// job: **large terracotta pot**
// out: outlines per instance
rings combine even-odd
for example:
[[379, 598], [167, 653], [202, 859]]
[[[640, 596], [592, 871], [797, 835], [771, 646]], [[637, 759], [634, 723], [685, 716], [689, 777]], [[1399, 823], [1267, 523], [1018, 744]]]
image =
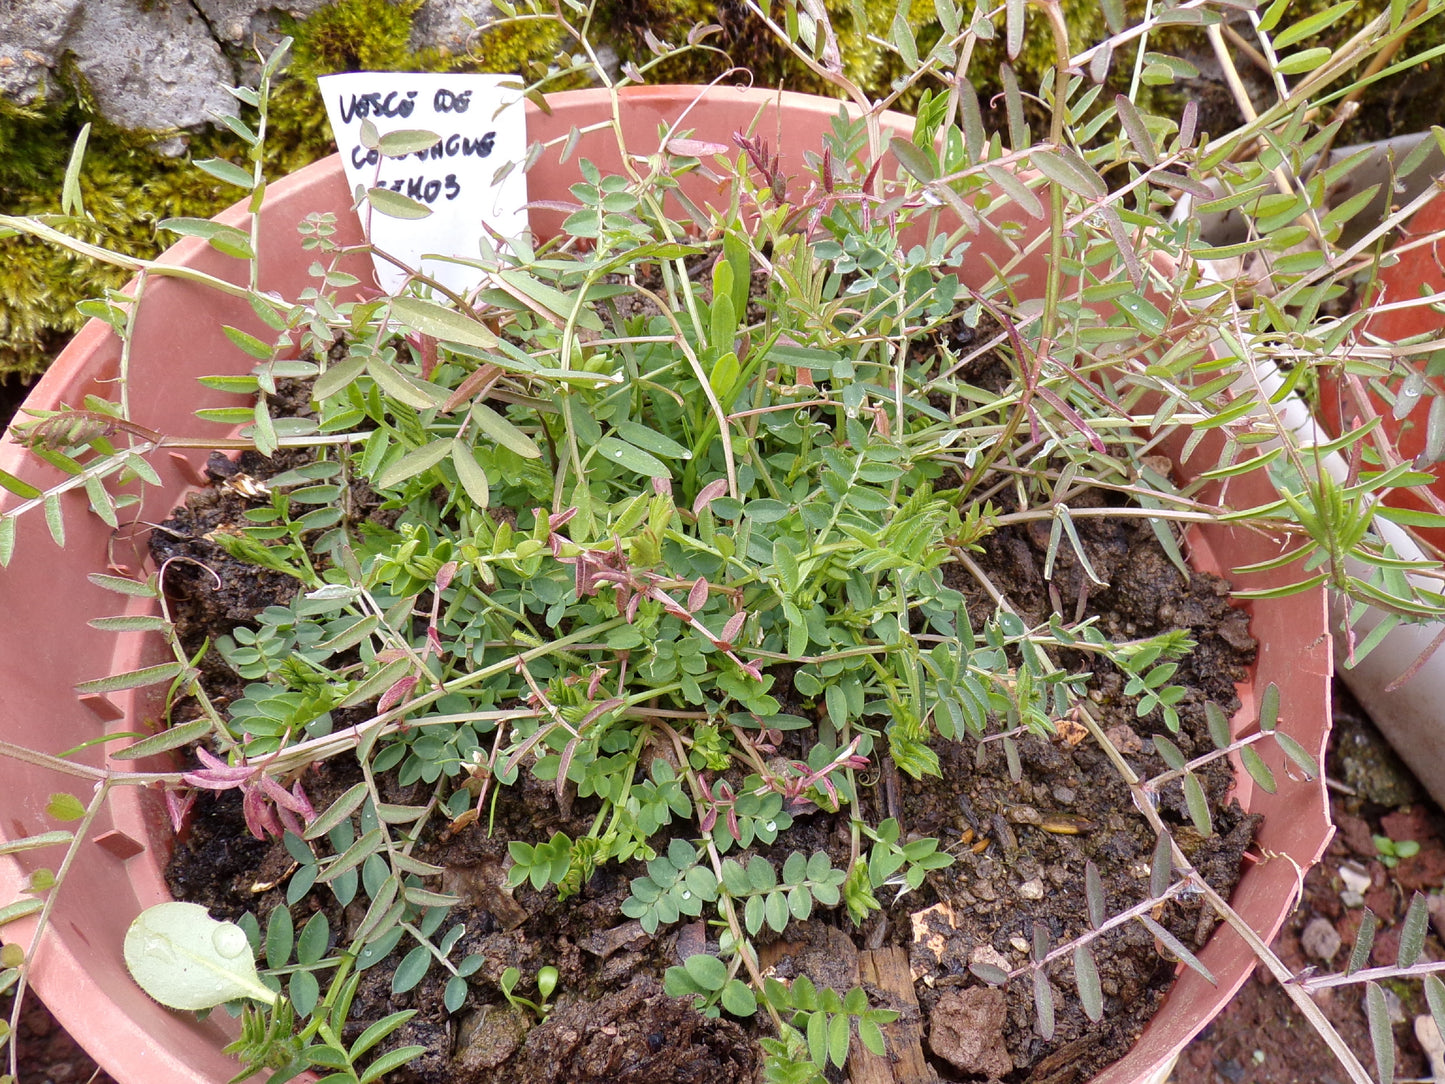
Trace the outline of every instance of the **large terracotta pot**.
[[[50, 932], [35, 962], [34, 984], [56, 1015], [121, 1084], [220, 1083], [234, 1074], [235, 1064], [219, 1052], [232, 1026], [220, 1012], [204, 1023], [165, 1009], [141, 994], [126, 974], [119, 946], [137, 911], [168, 896], [160, 874], [171, 849], [171, 832], [155, 792], [129, 788], [117, 796], [97, 827], [106, 842], [87, 844], [61, 895]], [[89, 584], [85, 575], [116, 563], [137, 574], [145, 570], [143, 537], [118, 539], [72, 492], [64, 500], [69, 541], [62, 558], [33, 517], [23, 523], [14, 562], [0, 576], [1, 738], [46, 750], [67, 750], [108, 730], [139, 730], [154, 708], [142, 695], [77, 698], [76, 683], [160, 660], [156, 642], [89, 629], [87, 619], [122, 611], [125, 599]], [[178, 280], [153, 278], [147, 284], [129, 361], [134, 421], [167, 433], [223, 433], [191, 416], [197, 408], [236, 405], [238, 398], [198, 386], [196, 376], [252, 366], [221, 332], [221, 324], [261, 331], [246, 303]], [[782, 145], [787, 170], [800, 173], [802, 150], [820, 147], [838, 103], [777, 92], [659, 87], [623, 92], [622, 119], [631, 147], [655, 146], [658, 127], [691, 106], [684, 123], [698, 138], [723, 143], [762, 114], [756, 130]], [[1244, 919], [1267, 941], [1293, 907], [1297, 872], [1316, 861], [1331, 833], [1322, 781], [1299, 779], [1269, 742], [1257, 746], [1277, 773], [1278, 793], [1263, 794], [1242, 774], [1237, 791], [1246, 808], [1266, 815], [1256, 853], [1278, 857], [1250, 862], [1232, 902]], [[1314, 593], [1250, 604], [1260, 656], [1235, 726], [1248, 730], [1256, 716], [1257, 691], [1272, 681], [1281, 688], [1282, 729], [1321, 758], [1328, 728], [1327, 684], [1331, 666], [1323, 597]], [[1216, 987], [1186, 970], [1136, 1048], [1099, 1078], [1109, 1084], [1148, 1079], [1212, 1018], [1250, 973], [1255, 959], [1240, 937], [1222, 926], [1200, 956], [1219, 981]], [[334, 211], [342, 243], [362, 241], [338, 160], [332, 157], [269, 187], [260, 248], [262, 288], [295, 297], [313, 257], [300, 249], [295, 225], [312, 211]], [[79, 334], [36, 388], [28, 405], [45, 408], [113, 392], [121, 347], [107, 328], [94, 321]], [[10, 839], [53, 828], [44, 811], [51, 792], [77, 789], [76, 780], [27, 764], [6, 762], [0, 797], [0, 837]], [[585, 156], [606, 172], [618, 170], [616, 140], [602, 131], [588, 134], [564, 166], [549, 151], [528, 176], [533, 199], [563, 198]], [[1259, 562], [1280, 552], [1276, 540], [1215, 523], [1195, 534], [1190, 547], [1197, 562], [1232, 566]], [[530, 139], [557, 139], [605, 118], [610, 102], [604, 92], [554, 94], [550, 116], [529, 107]], [[145, 489], [141, 506], [127, 513], [139, 522], [160, 522], [193, 484], [205, 452], [159, 456], [163, 485]], [[189, 238], [168, 251], [164, 259], [234, 279], [240, 264]], [[0, 903], [15, 897], [28, 870], [55, 860], [51, 851], [0, 858]], [[7, 437], [0, 447], [0, 468], [41, 483], [51, 477]], [[1258, 478], [1232, 481], [1231, 502], [1242, 507], [1272, 498]], [[988, 273], [984, 252], [1003, 262], [1002, 241], [980, 239], [964, 274]], [[1022, 265], [1018, 296], [1044, 289], [1040, 258]], [[725, 206], [726, 190], [699, 180], [692, 198]], [[1235, 580], [1254, 589], [1287, 581], [1287, 571]], [[556, 231], [558, 212], [533, 211], [534, 230]], [[5, 940], [26, 943], [30, 931], [24, 922], [4, 928]], [[105, 755], [94, 746], [74, 759], [99, 766]], [[907, 136], [912, 120], [889, 114], [886, 123]], [[238, 205], [220, 218], [239, 225], [246, 216]], [[370, 262], [359, 258], [348, 269], [366, 279]]]

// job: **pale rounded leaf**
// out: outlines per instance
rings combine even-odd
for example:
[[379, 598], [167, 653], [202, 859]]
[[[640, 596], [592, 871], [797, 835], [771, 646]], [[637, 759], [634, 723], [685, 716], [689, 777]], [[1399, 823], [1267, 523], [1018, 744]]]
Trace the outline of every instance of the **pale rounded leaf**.
[[237, 998], [248, 998], [272, 1004], [277, 996], [259, 980], [246, 934], [238, 925], [213, 919], [202, 905], [169, 901], [146, 909], [133, 922], [124, 941], [124, 958], [133, 978], [153, 999], [168, 1007], [186, 1010], [208, 1009]]

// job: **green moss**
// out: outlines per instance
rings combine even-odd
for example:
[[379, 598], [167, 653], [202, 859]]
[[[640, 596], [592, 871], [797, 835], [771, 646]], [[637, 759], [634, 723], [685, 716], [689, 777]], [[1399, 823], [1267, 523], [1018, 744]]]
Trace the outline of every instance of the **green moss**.
[[[59, 209], [59, 196], [73, 141], [85, 122], [94, 123], [80, 187], [88, 218], [59, 223], [88, 241], [103, 241], [128, 255], [149, 256], [157, 252], [156, 222], [171, 216], [209, 215], [236, 198], [237, 192], [189, 168], [187, 158], [166, 158], [153, 152], [154, 135], [127, 132], [88, 114], [79, 94], [72, 93], [24, 109], [0, 105], [0, 143], [9, 151], [0, 162], [0, 206], [15, 214], [56, 214]], [[0, 380], [32, 377], [42, 371], [53, 351], [83, 323], [75, 303], [124, 282], [125, 273], [19, 238], [0, 242]], [[211, 132], [193, 139], [191, 153], [199, 157], [239, 155], [234, 139]]]
[[415, 57], [409, 46], [412, 16], [420, 6], [420, 0], [404, 0], [395, 4], [384, 0], [340, 0], [303, 21], [289, 19], [283, 22], [282, 30], [295, 38], [290, 74], [304, 79], [337, 72], [371, 70], [406, 70], [414, 63]]
[[[529, 20], [508, 23], [482, 31], [472, 52], [472, 59], [482, 71], [519, 72], [530, 78], [541, 78], [548, 64], [563, 45], [564, 33], [554, 21]], [[547, 90], [570, 89], [582, 85], [579, 79], [548, 84]]]
[[[808, 69], [738, 0], [603, 0], [597, 22], [607, 27], [622, 59], [640, 64], [653, 58], [645, 41], [648, 31], [666, 43], [681, 44], [694, 25], [715, 24], [722, 32], [706, 40], [714, 48], [688, 51], [668, 59], [649, 73], [651, 82], [702, 83], [723, 77], [730, 67], [746, 68], [751, 74], [737, 73], [736, 81], [751, 79], [752, 85], [839, 96], [840, 90]], [[886, 35], [892, 19], [893, 5], [853, 4], [848, 0], [828, 0], [827, 4], [840, 47], [845, 75], [872, 92], [888, 81], [886, 51], [868, 37]], [[933, 0], [924, 0], [931, 13]]]
[[351, 71], [450, 71], [459, 67], [464, 59], [434, 50], [415, 51], [410, 47], [411, 21], [422, 0], [340, 0], [303, 20], [283, 19], [281, 30], [295, 39], [290, 60], [272, 95], [268, 169], [278, 173], [288, 172], [334, 150], [325, 111], [315, 80], [320, 76]]

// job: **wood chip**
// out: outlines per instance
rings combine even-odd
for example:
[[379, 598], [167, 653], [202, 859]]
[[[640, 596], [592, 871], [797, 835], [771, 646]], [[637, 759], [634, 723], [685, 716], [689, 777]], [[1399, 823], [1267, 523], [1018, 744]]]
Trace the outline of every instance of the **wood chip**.
[[890, 946], [874, 951], [862, 952], [859, 957], [860, 980], [876, 990], [878, 1007], [893, 1009], [899, 1013], [897, 1020], [882, 1027], [886, 1053], [881, 1058], [865, 1049], [855, 1034], [848, 1062], [850, 1084], [934, 1084], [939, 1078], [927, 1061], [922, 1046], [922, 1021], [906, 953], [901, 946]]

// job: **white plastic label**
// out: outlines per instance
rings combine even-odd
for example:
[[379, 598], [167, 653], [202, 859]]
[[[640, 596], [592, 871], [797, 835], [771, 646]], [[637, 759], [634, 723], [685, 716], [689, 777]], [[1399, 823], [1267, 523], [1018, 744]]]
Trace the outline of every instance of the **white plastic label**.
[[[489, 74], [437, 74], [362, 72], [328, 76], [318, 79], [350, 189], [383, 187], [424, 205], [432, 213], [420, 218], [392, 218], [365, 201], [360, 208], [363, 226], [374, 247], [462, 292], [481, 283], [482, 271], [434, 257], [477, 258], [484, 225], [507, 238], [521, 234], [527, 228], [525, 174], [520, 167], [527, 150], [525, 107], [518, 90], [503, 90], [501, 84], [517, 77]], [[398, 157], [384, 156], [362, 144], [362, 125], [369, 120], [381, 136], [400, 130], [424, 130], [441, 137], [433, 147]], [[389, 293], [399, 292], [408, 275], [389, 261], [374, 257], [378, 284]], [[499, 169], [508, 162], [518, 163], [500, 182], [495, 179]]]

